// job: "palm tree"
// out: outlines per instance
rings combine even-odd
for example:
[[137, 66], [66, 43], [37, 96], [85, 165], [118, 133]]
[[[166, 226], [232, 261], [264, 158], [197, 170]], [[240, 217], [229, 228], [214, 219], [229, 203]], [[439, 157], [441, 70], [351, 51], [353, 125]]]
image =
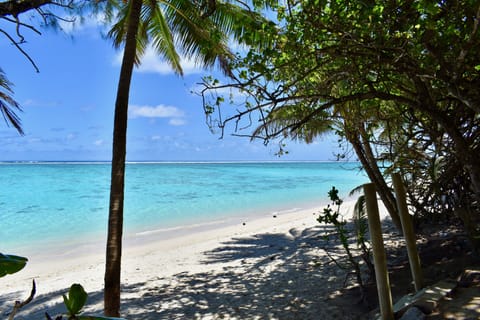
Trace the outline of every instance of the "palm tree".
[[[124, 45], [123, 57], [117, 91], [114, 123], [109, 216], [106, 255], [104, 310], [105, 315], [118, 317], [120, 313], [120, 280], [122, 245], [124, 190], [127, 125], [130, 84], [134, 67], [140, 60], [148, 45], [152, 45], [159, 55], [163, 56], [177, 74], [182, 75], [180, 56], [176, 49], [178, 47], [187, 58], [194, 58], [199, 65], [210, 66], [218, 63], [223, 71], [228, 74], [228, 60], [233, 56], [227, 45], [229, 35], [241, 42], [251, 44], [256, 40], [266, 21], [262, 16], [246, 8], [241, 8], [230, 1], [200, 0], [195, 1], [177, 0], [123, 0], [121, 1], [110, 1], [109, 9], [117, 10], [117, 21], [109, 33], [116, 47]], [[110, 14], [115, 11], [107, 10]]]
[[19, 117], [16, 113], [16, 111], [21, 111], [20, 105], [15, 101], [11, 95], [14, 92], [11, 88], [11, 84], [6, 77], [6, 75], [0, 67], [0, 112], [8, 126], [10, 124], [22, 135], [24, 134]]
[[337, 130], [343, 134], [346, 139], [352, 146], [361, 164], [371, 181], [375, 183], [378, 192], [398, 231], [402, 232], [400, 219], [396, 207], [395, 198], [377, 164], [375, 153], [372, 149], [369, 137], [371, 133], [366, 131], [365, 124], [369, 118], [368, 110], [360, 107], [356, 102], [349, 102], [326, 110], [316, 109], [318, 101], [314, 100], [310, 103], [287, 104], [271, 109], [266, 117], [262, 118], [263, 122], [254, 130], [252, 137], [262, 137], [269, 139], [281, 136], [308, 143], [313, 142], [315, 138]]

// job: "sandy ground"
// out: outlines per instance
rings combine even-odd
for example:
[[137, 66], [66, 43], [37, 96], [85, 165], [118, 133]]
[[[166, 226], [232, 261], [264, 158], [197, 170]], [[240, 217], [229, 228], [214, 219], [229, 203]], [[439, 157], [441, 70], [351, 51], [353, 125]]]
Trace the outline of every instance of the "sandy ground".
[[[324, 247], [336, 245], [324, 239], [323, 235], [331, 231], [330, 227], [320, 225], [316, 220], [316, 213], [324, 207], [319, 207], [243, 221], [227, 221], [207, 226], [186, 228], [157, 233], [131, 235], [125, 239], [122, 269], [122, 316], [129, 319], [353, 319], [358, 316], [349, 308], [335, 302], [348, 277], [344, 271], [337, 268], [325, 254]], [[44, 312], [48, 311], [52, 315], [64, 312], [61, 297], [72, 283], [81, 283], [89, 294], [87, 313], [101, 313], [103, 300], [104, 243], [89, 243], [75, 248], [65, 247], [30, 255], [27, 267], [19, 273], [0, 278], [0, 316], [6, 318], [15, 300], [22, 300], [28, 296], [33, 278], [37, 284], [36, 299], [18, 313], [16, 319], [44, 319]], [[343, 203], [342, 211], [347, 218], [352, 215], [353, 201]], [[385, 211], [382, 206], [380, 215], [385, 216]]]

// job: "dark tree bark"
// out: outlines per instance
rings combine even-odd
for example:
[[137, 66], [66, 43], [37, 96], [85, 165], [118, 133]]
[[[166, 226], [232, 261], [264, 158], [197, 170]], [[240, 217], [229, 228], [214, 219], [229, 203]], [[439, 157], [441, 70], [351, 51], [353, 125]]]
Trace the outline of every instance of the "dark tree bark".
[[105, 285], [104, 298], [104, 312], [106, 316], [116, 317], [120, 317], [120, 282], [121, 266], [124, 196], [125, 165], [128, 109], [130, 85], [136, 56], [136, 39], [138, 31], [140, 15], [142, 6], [142, 0], [131, 0], [131, 7], [128, 19], [127, 30], [124, 52], [117, 92], [114, 123], [111, 180], [110, 199], [108, 229], [106, 253]]
[[[429, 88], [422, 79], [415, 77], [414, 82], [418, 95], [416, 109], [431, 117], [438, 125], [444, 129], [453, 142], [453, 147], [452, 152], [456, 160], [463, 168], [470, 178], [469, 188], [478, 206], [480, 202], [480, 163], [478, 159], [479, 150], [478, 143], [473, 139], [468, 138], [464, 130], [465, 128], [456, 121], [461, 120], [461, 109], [455, 109], [456, 114], [453, 116], [446, 111], [443, 111], [436, 107], [436, 102], [429, 92]], [[457, 214], [464, 224], [468, 235], [471, 240], [472, 244], [478, 252], [480, 249], [480, 215], [476, 210], [466, 210], [463, 208], [457, 208]], [[470, 114], [469, 126], [475, 126], [473, 118], [478, 116], [477, 111], [473, 115]], [[474, 131], [478, 131], [477, 126]], [[466, 204], [468, 207], [472, 204]]]
[[45, 5], [52, 4], [56, 3], [56, 1], [48, 0], [32, 0], [24, 1], [13, 0], [0, 3], [0, 17], [7, 16], [16, 16], [22, 13], [29, 11], [33, 9], [37, 9]]

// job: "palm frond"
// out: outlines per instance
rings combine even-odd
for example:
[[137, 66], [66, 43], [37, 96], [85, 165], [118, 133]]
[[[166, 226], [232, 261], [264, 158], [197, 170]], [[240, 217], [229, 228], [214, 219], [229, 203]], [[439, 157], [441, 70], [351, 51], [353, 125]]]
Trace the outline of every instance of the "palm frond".
[[152, 46], [156, 51], [157, 53], [165, 58], [175, 72], [182, 75], [183, 71], [181, 65], [180, 57], [176, 49], [173, 35], [170, 27], [161, 8], [155, 2], [150, 6], [150, 17], [148, 27], [148, 31], [152, 40]]
[[[213, 8], [208, 7], [211, 1], [205, 0], [194, 1], [176, 0], [143, 0], [139, 31], [137, 37], [137, 52], [136, 63], [139, 64], [147, 47], [150, 43], [157, 53], [172, 67], [173, 71], [181, 75], [183, 71], [181, 66], [180, 55], [193, 60], [196, 65], [209, 68], [217, 65], [226, 75], [230, 75], [230, 62], [234, 56], [228, 45], [230, 40], [249, 45], [265, 45], [272, 42], [267, 40], [265, 28], [275, 25], [257, 12], [252, 10], [236, 1], [216, 1]], [[116, 12], [116, 21], [107, 35], [113, 40], [114, 47], [118, 48], [124, 43], [131, 1], [111, 1], [115, 4], [110, 5], [107, 14], [109, 18], [113, 17], [113, 12]], [[256, 4], [257, 7], [266, 7], [276, 4], [276, 0], [270, 0], [264, 3], [261, 1]], [[205, 8], [209, 8], [208, 14], [205, 14]]]
[[314, 139], [330, 131], [333, 124], [332, 120], [328, 118], [326, 113], [320, 113], [309, 121], [302, 124], [302, 120], [312, 112], [311, 106], [293, 105], [285, 105], [272, 110], [271, 110], [266, 118], [262, 120], [262, 124], [256, 128], [252, 135], [253, 137], [264, 136], [267, 138], [272, 138], [281, 135], [285, 138], [290, 138], [293, 140], [303, 141], [307, 143], [312, 143]]
[[363, 194], [358, 197], [356, 202], [355, 202], [353, 214], [355, 220], [359, 220], [366, 215], [366, 204], [365, 197]]
[[219, 61], [233, 56], [227, 45], [229, 30], [225, 28], [214, 20], [214, 16], [216, 16], [219, 8], [217, 3], [214, 15], [204, 18], [199, 8], [190, 1], [171, 0], [169, 5], [165, 7], [165, 13], [180, 51], [188, 58], [194, 60], [196, 64], [205, 67], [212, 67]]
[[368, 231], [368, 225], [366, 207], [366, 203], [365, 196], [363, 195], [359, 196], [355, 204], [353, 212], [353, 219], [356, 235], [357, 245], [365, 244], [366, 238], [365, 238]]
[[359, 185], [355, 187], [349, 192], [349, 196], [352, 196], [356, 194], [356, 193], [360, 193], [363, 192], [363, 185]]
[[7, 79], [5, 74], [1, 68], [0, 71], [0, 111], [7, 125], [12, 125], [21, 135], [25, 134], [21, 126], [21, 120], [15, 111], [22, 111], [20, 105], [15, 101], [11, 95], [14, 92], [11, 88], [11, 83]]
[[128, 20], [130, 6], [125, 5], [120, 7], [116, 15], [116, 21], [108, 33], [107, 36], [112, 39], [114, 47], [117, 49], [121, 47], [125, 40], [126, 34], [126, 28]]
[[270, 37], [271, 33], [265, 31], [270, 31], [276, 27], [274, 23], [258, 12], [256, 11], [245, 9], [227, 1], [217, 3], [215, 15], [212, 15], [212, 19], [216, 25], [226, 32], [233, 34], [235, 38], [239, 43], [257, 47], [267, 47], [272, 45], [274, 39]]

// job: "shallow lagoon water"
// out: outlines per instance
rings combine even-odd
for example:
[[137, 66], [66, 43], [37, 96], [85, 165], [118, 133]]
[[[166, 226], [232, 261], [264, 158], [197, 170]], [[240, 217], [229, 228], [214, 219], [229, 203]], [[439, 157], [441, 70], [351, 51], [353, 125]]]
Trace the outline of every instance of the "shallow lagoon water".
[[[358, 169], [359, 163], [323, 162], [241, 162], [237, 163], [127, 163], [124, 219], [125, 234], [143, 234], [158, 230], [171, 230], [182, 226], [208, 224], [214, 221], [255, 216], [297, 210], [324, 204], [328, 201], [327, 193], [334, 185], [345, 198], [351, 189], [366, 182], [367, 178]], [[104, 239], [107, 225], [110, 173], [110, 163], [1, 163], [0, 168], [0, 226], [1, 252], [14, 252], [23, 247], [40, 247], [55, 243], [79, 242], [83, 240]]]

